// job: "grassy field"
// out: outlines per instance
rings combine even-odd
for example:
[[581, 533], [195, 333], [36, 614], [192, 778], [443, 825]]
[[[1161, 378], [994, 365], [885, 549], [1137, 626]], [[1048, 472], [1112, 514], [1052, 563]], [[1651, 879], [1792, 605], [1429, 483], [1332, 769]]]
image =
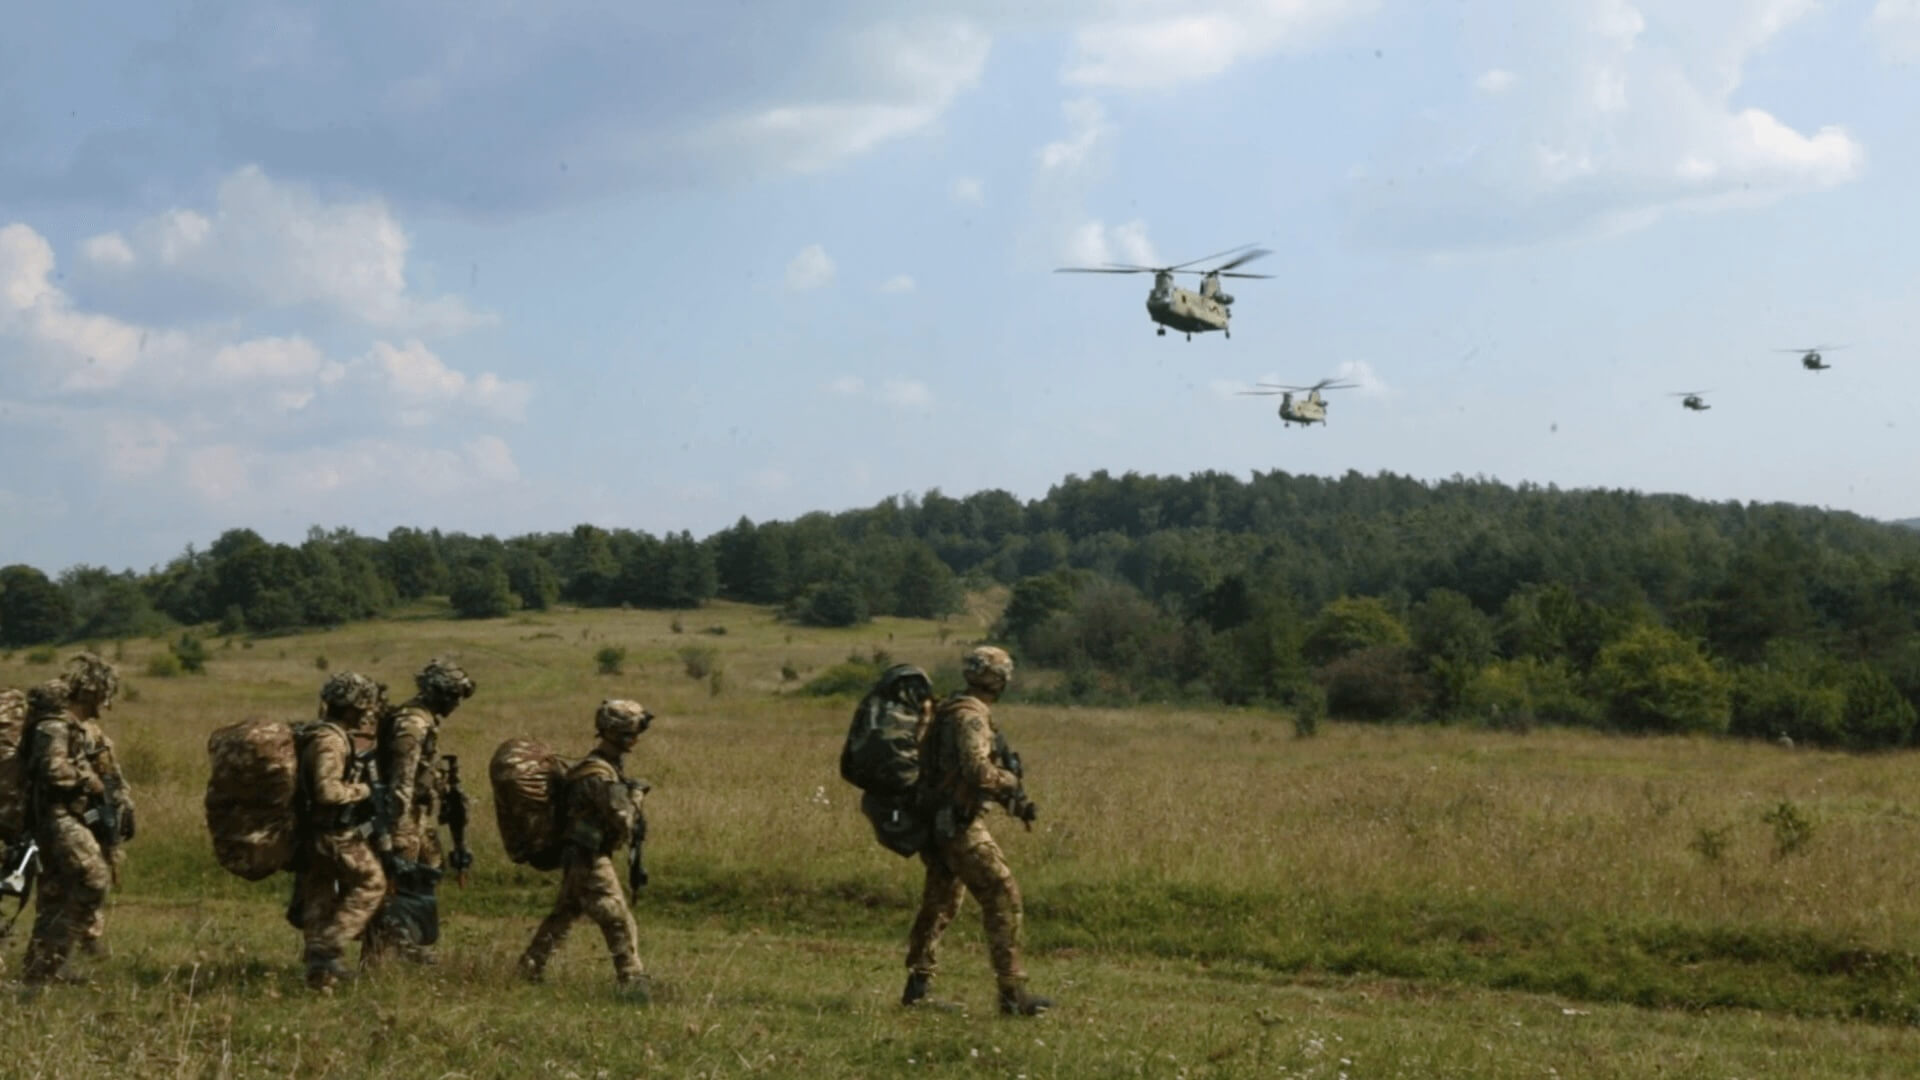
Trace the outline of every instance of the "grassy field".
[[[962, 645], [982, 631], [984, 612], [940, 625], [892, 619], [846, 632], [785, 627], [760, 609], [722, 605], [680, 613], [571, 611], [472, 623], [423, 616], [259, 641], [213, 639], [205, 675], [145, 675], [158, 641], [100, 642], [131, 688], [108, 719], [140, 803], [140, 832], [109, 910], [110, 958], [77, 962], [92, 980], [0, 1010], [13, 1076], [888, 1077], [928, 1073], [1006, 1077], [1877, 1076], [1908, 1074], [1920, 1046], [1920, 871], [1911, 754], [1852, 756], [1726, 741], [1324, 725], [1316, 738], [1296, 739], [1288, 716], [1255, 711], [1096, 710], [1028, 707], [1016, 687], [997, 711], [1026, 760], [1041, 819], [1030, 833], [998, 817], [994, 827], [1024, 888], [1033, 985], [1061, 1006], [1038, 1021], [998, 1019], [974, 906], [950, 930], [936, 994], [957, 1008], [907, 1011], [895, 1006], [919, 869], [875, 844], [835, 766], [851, 703], [795, 695], [799, 683], [851, 655], [885, 650], [951, 681]], [[442, 750], [460, 754], [476, 804], [476, 867], [468, 888], [442, 885], [443, 964], [381, 971], [325, 999], [301, 988], [297, 935], [281, 921], [287, 882], [243, 883], [214, 863], [201, 814], [207, 732], [248, 715], [307, 718], [327, 669], [364, 671], [401, 690], [424, 659], [442, 650], [458, 657], [481, 686], [443, 731]], [[514, 984], [511, 964], [551, 901], [556, 878], [507, 863], [494, 828], [484, 762], [503, 738], [528, 733], [575, 754], [590, 746], [592, 709], [606, 696], [635, 696], [659, 714], [629, 770], [650, 780], [650, 886], [636, 902], [643, 957], [657, 984], [650, 1006], [618, 1000], [598, 933], [582, 923], [540, 988]], [[54, 671], [17, 654], [0, 663], [0, 685], [25, 685]], [[720, 677], [689, 678], [681, 649], [712, 648]], [[593, 654], [608, 644], [629, 650], [622, 675], [597, 675]], [[30, 915], [15, 928], [6, 959], [15, 972]]]

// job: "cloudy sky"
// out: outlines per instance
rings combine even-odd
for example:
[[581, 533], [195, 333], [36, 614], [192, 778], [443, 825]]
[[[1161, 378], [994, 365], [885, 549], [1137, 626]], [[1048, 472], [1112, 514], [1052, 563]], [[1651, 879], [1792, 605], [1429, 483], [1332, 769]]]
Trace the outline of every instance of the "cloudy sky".
[[[667, 532], [867, 505], [891, 493], [1005, 488], [1026, 499], [1090, 470], [1455, 474], [1831, 506], [1882, 518], [1920, 515], [1920, 243], [1920, 0], [954, 0], [612, 5], [563, 0], [73, 3], [14, 10], [0, 49], [0, 562], [146, 568], [236, 525], [295, 541], [313, 524], [381, 535], [400, 524], [510, 535], [593, 523]], [[1236, 282], [1236, 336], [1155, 337], [1143, 307], [1147, 278], [1052, 275], [1062, 263], [1182, 261], [1249, 241], [1270, 247], [1269, 280]], [[1270, 400], [1232, 395], [1254, 380], [1307, 382], [1337, 374], [1362, 384], [1334, 396], [1328, 428], [1282, 428]], [[1846, 344], [1817, 375], [1775, 348]], [[1684, 412], [1669, 391], [1708, 389], [1712, 412]]]

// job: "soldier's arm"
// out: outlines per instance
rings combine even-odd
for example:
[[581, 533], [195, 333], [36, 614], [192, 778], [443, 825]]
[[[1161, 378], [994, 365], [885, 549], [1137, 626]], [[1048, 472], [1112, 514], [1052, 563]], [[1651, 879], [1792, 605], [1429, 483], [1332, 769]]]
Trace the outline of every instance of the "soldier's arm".
[[424, 739], [423, 724], [417, 713], [410, 712], [396, 718], [390, 760], [394, 776], [382, 778], [392, 789], [394, 804], [402, 814], [409, 813], [415, 797], [415, 781]]
[[996, 765], [992, 759], [994, 740], [988, 717], [982, 712], [966, 710], [960, 712], [955, 719], [960, 771], [965, 779], [974, 789], [991, 798], [1005, 799], [1021, 788], [1021, 781], [1010, 772]]
[[36, 742], [39, 749], [36, 760], [38, 779], [45, 785], [57, 791], [70, 792], [84, 790], [97, 794], [105, 789], [95, 773], [72, 755], [69, 736], [64, 722], [57, 720], [44, 720], [38, 726]]
[[101, 750], [95, 757], [96, 769], [103, 779], [111, 778], [120, 781], [120, 800], [126, 808], [130, 809], [134, 806], [130, 786], [126, 781], [117, 760], [117, 754], [112, 740], [104, 731], [100, 731], [97, 736]]
[[617, 849], [629, 843], [632, 837], [636, 818], [633, 796], [618, 778], [596, 776], [590, 795], [594, 812], [611, 847]]
[[346, 775], [347, 759], [352, 751], [347, 740], [332, 732], [326, 732], [315, 738], [311, 747], [311, 790], [314, 801], [321, 805], [334, 806], [351, 805], [365, 800], [372, 793], [368, 784], [360, 782], [348, 782], [342, 779]]

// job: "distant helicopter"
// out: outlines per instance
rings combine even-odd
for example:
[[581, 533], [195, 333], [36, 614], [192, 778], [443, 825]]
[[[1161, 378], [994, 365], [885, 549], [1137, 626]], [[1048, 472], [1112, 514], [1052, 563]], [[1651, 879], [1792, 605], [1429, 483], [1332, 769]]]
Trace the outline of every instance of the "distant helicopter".
[[[1239, 391], [1238, 395], [1269, 396], [1279, 393], [1283, 398], [1277, 413], [1283, 420], [1283, 426], [1291, 426], [1294, 422], [1309, 427], [1314, 421], [1325, 425], [1327, 404], [1320, 394], [1322, 390], [1353, 388], [1359, 384], [1337, 382], [1331, 379], [1324, 379], [1308, 387], [1290, 386], [1279, 384], [1255, 383], [1268, 389]], [[1295, 403], [1294, 396], [1299, 391], [1307, 394], [1305, 400]]]
[[1822, 351], [1834, 351], [1848, 346], [1841, 346], [1817, 346], [1809, 348], [1781, 349], [1774, 350], [1778, 352], [1803, 354], [1801, 361], [1804, 368], [1814, 371], [1828, 370], [1832, 366], [1823, 362]]
[[1704, 403], [1700, 395], [1711, 391], [1687, 391], [1683, 392], [1672, 392], [1668, 396], [1683, 397], [1682, 406], [1690, 410], [1699, 411], [1708, 411], [1712, 407]]
[[[1156, 268], [1111, 263], [1102, 268], [1063, 267], [1054, 272], [1095, 273], [1153, 273], [1156, 281], [1146, 301], [1150, 318], [1157, 324], [1156, 335], [1164, 336], [1168, 327], [1184, 332], [1190, 342], [1193, 333], [1218, 330], [1230, 339], [1229, 321], [1234, 297], [1221, 289], [1220, 278], [1269, 278], [1273, 275], [1231, 272], [1234, 268], [1271, 253], [1267, 249], [1242, 250], [1251, 244], [1172, 266]], [[1174, 286], [1175, 273], [1192, 273], [1203, 276], [1198, 293]], [[1196, 263], [1237, 253], [1244, 252], [1224, 264], [1207, 271], [1184, 269]]]

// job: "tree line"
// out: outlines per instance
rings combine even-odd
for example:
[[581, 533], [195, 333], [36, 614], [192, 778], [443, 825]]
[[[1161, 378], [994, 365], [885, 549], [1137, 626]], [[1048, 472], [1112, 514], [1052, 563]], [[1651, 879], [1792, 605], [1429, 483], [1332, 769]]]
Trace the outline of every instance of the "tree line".
[[1432, 483], [1396, 475], [1115, 475], [1068, 476], [1041, 498], [1023, 502], [1005, 491], [889, 497], [868, 508], [758, 523], [745, 518], [705, 538], [591, 526], [508, 539], [396, 527], [383, 539], [315, 528], [301, 545], [271, 543], [241, 528], [144, 574], [78, 565], [52, 578], [24, 564], [0, 568], [0, 646], [135, 636], [184, 625], [255, 634], [369, 618], [425, 596], [448, 596], [457, 616], [486, 617], [556, 605], [694, 608], [716, 597], [774, 606], [796, 623], [847, 626], [881, 615], [939, 618], [958, 610], [968, 589], [1009, 585], [1012, 599], [995, 633], [1031, 662], [1062, 673], [1042, 692], [1077, 701], [1187, 700], [1288, 706], [1302, 716], [1463, 719], [1505, 725], [1576, 723], [1640, 730], [1725, 731], [1856, 747], [1911, 743], [1920, 688], [1920, 533], [1845, 513], [1781, 504], [1718, 502], [1617, 490], [1575, 490], [1457, 477]]

